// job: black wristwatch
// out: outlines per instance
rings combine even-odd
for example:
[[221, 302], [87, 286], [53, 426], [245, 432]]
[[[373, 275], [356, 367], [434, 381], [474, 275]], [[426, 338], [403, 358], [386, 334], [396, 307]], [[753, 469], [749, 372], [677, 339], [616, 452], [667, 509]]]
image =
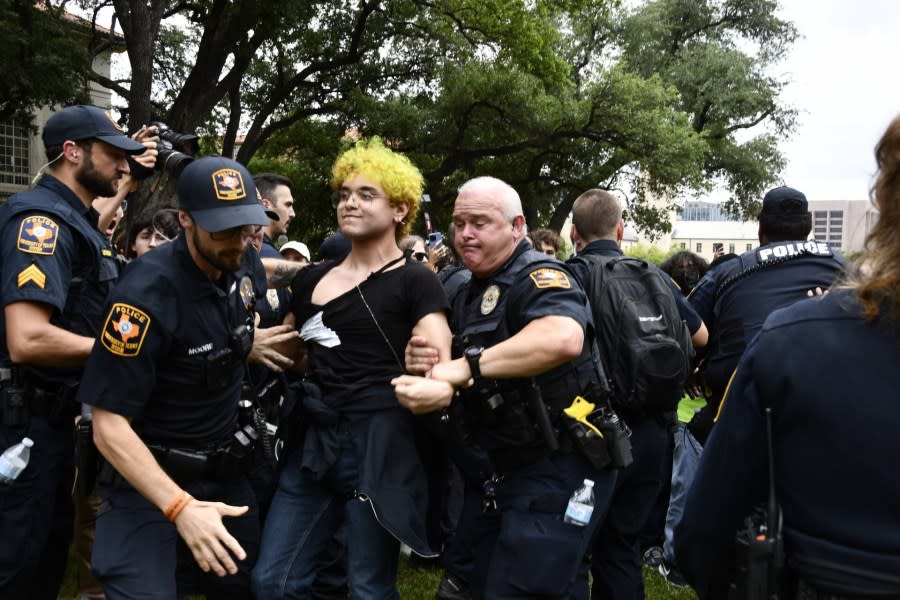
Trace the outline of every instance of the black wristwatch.
[[468, 363], [473, 380], [477, 380], [481, 377], [480, 364], [479, 364], [484, 348], [480, 346], [469, 346], [464, 351], [464, 356]]

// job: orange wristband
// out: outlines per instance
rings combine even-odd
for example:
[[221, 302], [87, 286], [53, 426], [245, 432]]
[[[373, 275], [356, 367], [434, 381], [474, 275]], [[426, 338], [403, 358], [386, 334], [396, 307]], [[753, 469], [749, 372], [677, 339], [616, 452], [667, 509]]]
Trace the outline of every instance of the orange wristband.
[[168, 506], [163, 512], [165, 517], [170, 521], [174, 523], [177, 517], [193, 498], [189, 493], [182, 491]]

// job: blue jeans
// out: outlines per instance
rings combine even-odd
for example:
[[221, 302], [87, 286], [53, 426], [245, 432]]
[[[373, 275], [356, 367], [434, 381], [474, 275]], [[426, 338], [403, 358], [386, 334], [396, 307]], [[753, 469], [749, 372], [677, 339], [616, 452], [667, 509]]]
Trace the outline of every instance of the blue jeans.
[[352, 437], [349, 433], [341, 433], [337, 459], [322, 480], [317, 480], [307, 471], [301, 469], [301, 451], [297, 449], [287, 457], [264, 527], [260, 555], [252, 575], [253, 592], [258, 599], [308, 598], [316, 575], [316, 559], [329, 541], [341, 520], [346, 518], [350, 599], [399, 600], [396, 583], [399, 554], [399, 542], [379, 524], [370, 502], [352, 497], [358, 481], [358, 463]]
[[687, 496], [699, 464], [702, 447], [690, 432], [685, 423], [678, 422], [674, 438], [674, 449], [670, 499], [666, 519], [664, 534], [663, 557], [669, 564], [676, 565], [673, 541], [673, 531], [682, 517]]

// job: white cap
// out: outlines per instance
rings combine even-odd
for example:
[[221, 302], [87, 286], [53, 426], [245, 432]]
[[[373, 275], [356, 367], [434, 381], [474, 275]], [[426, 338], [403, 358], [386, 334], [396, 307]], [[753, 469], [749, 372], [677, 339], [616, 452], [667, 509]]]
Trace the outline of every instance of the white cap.
[[31, 448], [33, 445], [33, 440], [25, 436], [22, 440], [22, 444], [26, 447]]
[[590, 479], [584, 479], [583, 482], [584, 486], [589, 487], [593, 487], [594, 485], [594, 481]]
[[281, 246], [280, 251], [283, 255], [286, 250], [293, 250], [305, 257], [307, 261], [311, 261], [311, 255], [309, 250], [306, 244], [302, 242], [290, 241]]

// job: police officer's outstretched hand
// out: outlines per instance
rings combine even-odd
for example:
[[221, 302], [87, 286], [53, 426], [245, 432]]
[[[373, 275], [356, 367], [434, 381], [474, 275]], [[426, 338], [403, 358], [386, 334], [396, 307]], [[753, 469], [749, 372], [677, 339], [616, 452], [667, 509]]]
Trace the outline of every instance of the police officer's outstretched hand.
[[396, 395], [400, 404], [415, 414], [425, 414], [448, 406], [455, 392], [454, 387], [449, 382], [410, 375], [403, 375], [392, 380], [391, 382], [395, 389]]
[[192, 499], [176, 518], [175, 525], [180, 535], [190, 549], [197, 563], [204, 572], [214, 571], [220, 577], [237, 572], [237, 567], [233, 559], [232, 554], [239, 560], [246, 559], [246, 553], [235, 538], [228, 532], [222, 521], [222, 517], [234, 517], [242, 515], [248, 511], [247, 505], [239, 507], [227, 505], [221, 502], [209, 502]]

